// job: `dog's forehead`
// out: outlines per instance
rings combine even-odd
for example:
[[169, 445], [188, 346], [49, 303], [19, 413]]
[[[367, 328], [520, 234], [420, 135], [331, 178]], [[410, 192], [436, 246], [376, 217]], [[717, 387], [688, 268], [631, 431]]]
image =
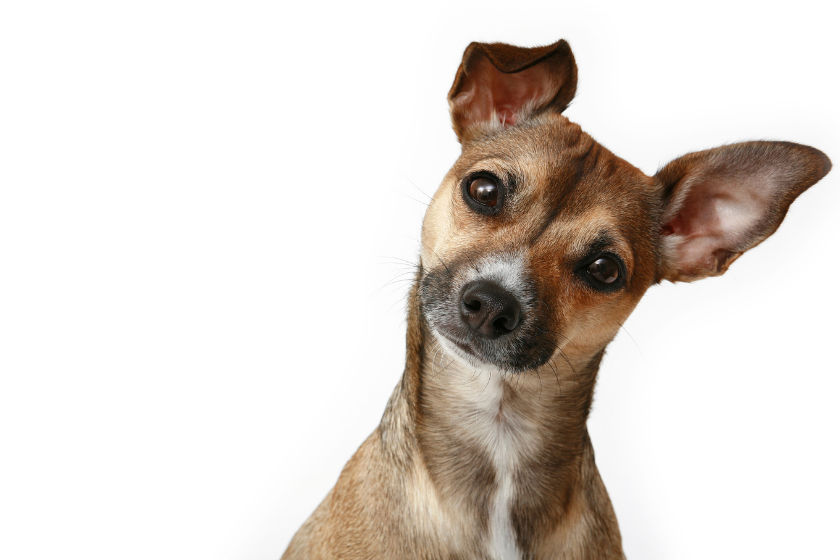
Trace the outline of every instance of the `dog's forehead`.
[[509, 183], [513, 191], [509, 200], [510, 210], [518, 219], [543, 220], [543, 229], [555, 224], [599, 216], [601, 222], [648, 221], [656, 195], [651, 179], [635, 167], [603, 147], [577, 125], [558, 115], [546, 115], [508, 129], [496, 129], [465, 146], [461, 157], [453, 170], [458, 178], [477, 171], [490, 171]]

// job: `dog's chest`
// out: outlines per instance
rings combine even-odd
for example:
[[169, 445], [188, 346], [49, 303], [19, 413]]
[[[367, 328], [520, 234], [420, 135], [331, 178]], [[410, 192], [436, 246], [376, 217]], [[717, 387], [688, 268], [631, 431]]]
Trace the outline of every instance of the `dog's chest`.
[[489, 493], [487, 520], [486, 552], [492, 560], [520, 560], [523, 554], [518, 545], [512, 519], [512, 512], [517, 491], [516, 485], [517, 473], [525, 461], [539, 446], [538, 432], [533, 424], [510, 404], [510, 388], [497, 372], [483, 371], [477, 373], [473, 371], [466, 383], [461, 379], [453, 389], [463, 405], [456, 409], [459, 440], [463, 439], [484, 452], [492, 468], [494, 484]]

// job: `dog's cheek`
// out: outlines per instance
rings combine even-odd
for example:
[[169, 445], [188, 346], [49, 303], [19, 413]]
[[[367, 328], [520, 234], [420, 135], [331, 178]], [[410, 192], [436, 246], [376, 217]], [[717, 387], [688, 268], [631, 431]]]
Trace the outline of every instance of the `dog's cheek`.
[[573, 318], [569, 323], [567, 330], [570, 338], [576, 346], [587, 350], [605, 347], [616, 335], [635, 307], [640, 298], [633, 294], [623, 293], [618, 293], [605, 296], [598, 294], [592, 294], [579, 298], [572, 312]]
[[518, 366], [522, 369], [533, 369], [547, 362], [563, 344], [564, 340], [563, 303], [559, 297], [558, 285], [556, 281], [557, 270], [540, 270], [532, 266], [529, 272], [528, 293], [525, 304], [527, 318], [515, 343]]
[[421, 231], [421, 243], [420, 252], [422, 266], [431, 268], [440, 265], [440, 257], [443, 252], [443, 248], [456, 233], [453, 208], [453, 197], [452, 193], [455, 188], [455, 180], [451, 170], [433, 197], [425, 214]]
[[445, 269], [441, 267], [428, 271], [421, 280], [420, 297], [423, 314], [428, 324], [434, 328], [439, 328], [445, 323], [451, 320], [451, 303], [450, 298], [452, 279], [451, 274]]
[[565, 308], [568, 304], [564, 287], [564, 281], [559, 272], [554, 258], [536, 258], [531, 254], [530, 273], [533, 295], [532, 313], [534, 320], [534, 328], [539, 333], [561, 333], [564, 325], [566, 313]]

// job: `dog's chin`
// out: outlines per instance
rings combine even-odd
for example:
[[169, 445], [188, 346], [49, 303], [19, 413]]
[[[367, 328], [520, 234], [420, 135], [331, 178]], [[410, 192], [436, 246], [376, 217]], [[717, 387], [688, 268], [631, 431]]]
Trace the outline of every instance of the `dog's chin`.
[[481, 359], [466, 343], [458, 342], [433, 329], [433, 333], [437, 341], [444, 351], [464, 364], [473, 367], [495, 365], [488, 361]]
[[489, 368], [500, 371], [504, 374], [514, 374], [536, 369], [548, 361], [549, 357], [537, 360], [531, 359], [516, 359], [521, 357], [515, 355], [501, 359], [493, 356], [489, 356], [473, 344], [459, 341], [433, 328], [432, 331], [436, 339], [445, 352], [449, 354], [464, 365], [474, 368], [483, 369]]

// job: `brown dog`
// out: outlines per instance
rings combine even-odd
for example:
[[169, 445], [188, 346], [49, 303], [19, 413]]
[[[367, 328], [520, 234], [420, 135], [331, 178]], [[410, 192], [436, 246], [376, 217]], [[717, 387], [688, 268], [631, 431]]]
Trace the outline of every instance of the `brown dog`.
[[606, 347], [647, 289], [662, 280], [687, 281], [723, 274], [735, 259], [777, 230], [793, 199], [828, 173], [831, 161], [815, 148], [784, 142], [747, 142], [684, 155], [650, 177], [608, 151], [561, 114], [576, 93], [577, 67], [566, 41], [530, 50], [503, 44], [470, 44], [448, 95], [453, 125], [463, 151], [434, 197], [424, 220], [420, 263], [409, 301], [406, 369], [387, 406], [381, 424], [348, 463], [332, 491], [296, 535], [282, 559], [602, 559], [623, 557], [619, 527], [595, 463], [586, 425], [598, 368]]

